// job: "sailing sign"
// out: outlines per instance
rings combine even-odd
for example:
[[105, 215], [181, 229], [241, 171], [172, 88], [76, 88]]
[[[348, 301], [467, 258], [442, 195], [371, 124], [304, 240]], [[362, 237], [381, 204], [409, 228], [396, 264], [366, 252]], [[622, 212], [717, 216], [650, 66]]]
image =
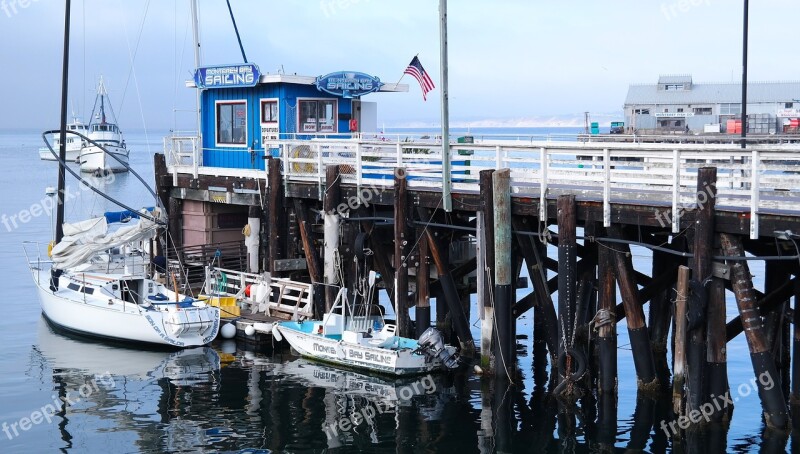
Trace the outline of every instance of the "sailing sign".
[[196, 70], [194, 77], [196, 86], [201, 89], [222, 88], [234, 88], [253, 87], [258, 83], [260, 76], [260, 72], [258, 66], [254, 64], [242, 64], [238, 65], [227, 65], [208, 67], [201, 67]]
[[378, 77], [358, 72], [341, 71], [317, 77], [315, 83], [318, 90], [337, 96], [345, 98], [357, 98], [370, 93], [378, 91], [384, 85]]

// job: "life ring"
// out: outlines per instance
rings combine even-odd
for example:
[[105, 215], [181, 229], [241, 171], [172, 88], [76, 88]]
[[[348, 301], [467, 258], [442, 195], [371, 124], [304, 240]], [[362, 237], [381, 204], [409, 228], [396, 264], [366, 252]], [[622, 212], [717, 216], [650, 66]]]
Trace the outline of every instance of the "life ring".
[[568, 347], [558, 356], [558, 369], [560, 377], [566, 377], [567, 361], [567, 356], [571, 357], [575, 366], [575, 372], [570, 373], [569, 380], [575, 382], [581, 379], [585, 374], [587, 369], [586, 358], [583, 352], [573, 347]]

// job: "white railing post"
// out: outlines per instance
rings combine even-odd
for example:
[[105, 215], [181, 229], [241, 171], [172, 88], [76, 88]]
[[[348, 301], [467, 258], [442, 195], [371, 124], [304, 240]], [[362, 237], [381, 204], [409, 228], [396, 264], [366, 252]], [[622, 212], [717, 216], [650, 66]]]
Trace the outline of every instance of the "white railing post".
[[611, 185], [611, 168], [610, 166], [611, 162], [609, 149], [605, 148], [603, 151], [604, 175], [603, 188], [603, 219], [604, 227], [608, 227], [611, 226], [611, 209], [610, 205]]
[[318, 185], [320, 189], [320, 194], [324, 193], [324, 178], [325, 172], [323, 169], [322, 146], [321, 143], [316, 145], [317, 157], [317, 173]]
[[398, 141], [396, 145], [396, 167], [399, 168], [403, 167], [403, 149], [402, 145], [398, 139]]
[[201, 159], [200, 148], [201, 144], [197, 142], [197, 138], [192, 138], [193, 158], [193, 176], [196, 180], [198, 178], [199, 166], [199, 160]]
[[357, 141], [356, 146], [356, 154], [354, 166], [356, 170], [356, 177], [357, 193], [360, 194], [362, 183], [362, 171], [363, 173], [362, 164], [362, 154], [361, 143]]
[[540, 173], [541, 177], [540, 186], [540, 201], [539, 214], [540, 222], [547, 222], [547, 201], [548, 177], [548, 156], [546, 147], [540, 147], [540, 167], [541, 171]]
[[503, 164], [502, 149], [500, 145], [495, 146], [495, 155], [496, 153], [495, 159], [496, 163], [495, 165], [495, 169], [498, 170], [503, 168]]
[[680, 198], [681, 168], [680, 153], [680, 149], [673, 149], [673, 171], [672, 194], [672, 211], [671, 215], [672, 225], [672, 233], [680, 233], [680, 216], [681, 214], [679, 210]]
[[759, 239], [759, 217], [760, 195], [760, 152], [756, 149], [752, 149], [751, 168], [751, 200], [750, 239]]

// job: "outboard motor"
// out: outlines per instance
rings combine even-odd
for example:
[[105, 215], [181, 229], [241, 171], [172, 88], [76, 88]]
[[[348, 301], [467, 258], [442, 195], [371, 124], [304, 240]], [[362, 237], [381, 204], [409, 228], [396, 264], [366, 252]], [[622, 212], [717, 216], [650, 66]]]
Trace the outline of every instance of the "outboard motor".
[[459, 358], [453, 347], [445, 345], [442, 335], [437, 329], [430, 327], [421, 335], [418, 341], [419, 348], [417, 350], [430, 359], [438, 358], [445, 367], [449, 369], [454, 369], [458, 367], [459, 363]]

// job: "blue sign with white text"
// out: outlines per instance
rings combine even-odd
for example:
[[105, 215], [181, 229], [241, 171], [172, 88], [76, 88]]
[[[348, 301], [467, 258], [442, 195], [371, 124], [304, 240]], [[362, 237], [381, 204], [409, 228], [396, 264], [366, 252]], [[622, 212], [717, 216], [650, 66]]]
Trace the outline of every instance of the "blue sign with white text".
[[258, 66], [254, 64], [243, 64], [239, 65], [227, 65], [208, 67], [201, 67], [196, 70], [194, 79], [197, 87], [202, 89], [215, 88], [232, 88], [253, 87], [258, 83], [260, 76], [260, 72]]
[[344, 98], [356, 98], [379, 90], [384, 85], [378, 77], [358, 72], [342, 71], [322, 76], [317, 77], [315, 83], [318, 90], [323, 91], [336, 96], [340, 96]]

